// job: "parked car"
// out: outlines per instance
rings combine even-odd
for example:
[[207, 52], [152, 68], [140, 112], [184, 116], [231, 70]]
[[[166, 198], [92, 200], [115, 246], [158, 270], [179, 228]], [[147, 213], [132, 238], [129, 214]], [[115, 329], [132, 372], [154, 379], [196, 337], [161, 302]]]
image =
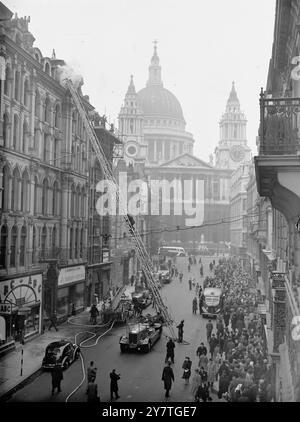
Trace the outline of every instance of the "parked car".
[[79, 346], [70, 342], [65, 340], [53, 342], [46, 347], [45, 355], [42, 362], [42, 369], [51, 369], [58, 364], [64, 369], [68, 368], [79, 356], [80, 350]]
[[155, 343], [160, 339], [162, 331], [162, 324], [158, 322], [148, 324], [142, 324], [140, 323], [127, 326], [127, 330], [126, 335], [122, 336], [119, 341], [121, 353], [133, 350], [141, 351], [146, 353], [150, 351]]

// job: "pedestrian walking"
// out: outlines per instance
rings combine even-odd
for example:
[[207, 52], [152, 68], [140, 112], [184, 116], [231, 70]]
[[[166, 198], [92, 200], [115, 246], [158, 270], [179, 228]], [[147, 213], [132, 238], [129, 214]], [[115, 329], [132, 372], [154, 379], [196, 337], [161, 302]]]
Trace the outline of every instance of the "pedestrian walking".
[[169, 358], [174, 365], [174, 354], [175, 344], [171, 337], [170, 336], [169, 340], [166, 345], [167, 351], [165, 361], [166, 364], [169, 360]]
[[132, 273], [130, 280], [131, 286], [133, 286], [135, 282], [135, 277]]
[[191, 375], [191, 370], [192, 362], [189, 357], [186, 357], [183, 363], [182, 368], [184, 371], [182, 377], [185, 381], [186, 386], [189, 382], [189, 379]]
[[182, 283], [183, 275], [182, 271], [181, 273], [180, 271], [179, 277], [180, 283]]
[[198, 263], [201, 264], [202, 261], [201, 258], [200, 256]]
[[203, 268], [203, 264], [201, 264], [200, 269], [200, 276], [203, 277], [204, 272]]
[[194, 398], [198, 389], [199, 385], [201, 385], [201, 377], [199, 373], [199, 369], [197, 368], [196, 367], [194, 375], [192, 379], [191, 389], [191, 393]]
[[218, 370], [215, 362], [211, 357], [208, 362], [207, 368], [208, 380], [207, 378], [209, 388], [212, 389], [217, 376]]
[[191, 292], [192, 288], [192, 281], [191, 276], [188, 281], [189, 285], [189, 289]]
[[61, 391], [61, 382], [63, 379], [63, 370], [61, 365], [57, 364], [56, 364], [51, 373], [52, 381], [52, 396], [54, 393], [56, 388], [57, 390], [57, 392], [60, 393]]
[[212, 334], [212, 335], [209, 342], [211, 358], [214, 356], [214, 352], [216, 347], [217, 347], [218, 343], [218, 339], [215, 336], [215, 334]]
[[48, 328], [49, 332], [53, 326], [57, 332], [58, 331], [57, 324], [57, 315], [56, 311], [54, 311], [50, 318], [50, 324]]
[[209, 344], [211, 337], [211, 336], [213, 329], [213, 325], [211, 321], [210, 319], [206, 325], [207, 341]]
[[197, 312], [198, 306], [197, 302], [197, 298], [196, 297], [193, 299], [192, 306], [192, 310], [193, 314], [196, 314]]
[[95, 402], [100, 402], [100, 398], [98, 395], [98, 391], [97, 384], [91, 381], [90, 383], [89, 381], [86, 392], [87, 398], [87, 402], [92, 402], [97, 403]]
[[97, 368], [94, 367], [94, 362], [92, 361], [91, 360], [90, 365], [87, 370], [87, 379], [88, 383], [93, 382], [94, 382], [96, 378]]
[[196, 354], [199, 358], [201, 355], [205, 355], [206, 357], [207, 353], [207, 348], [205, 347], [203, 341], [197, 349]]
[[95, 304], [93, 304], [90, 310], [90, 320], [91, 324], [96, 325], [97, 323], [97, 316], [99, 316], [99, 312]]
[[191, 269], [191, 265], [189, 264], [188, 264], [188, 271], [189, 273]]
[[110, 388], [111, 402], [113, 399], [113, 395], [115, 395], [115, 399], [119, 399], [120, 397], [118, 393], [118, 381], [120, 378], [120, 374], [116, 374], [116, 370], [114, 368], [110, 374], [111, 383], [110, 381]]
[[199, 386], [197, 391], [196, 393], [195, 400], [199, 402], [201, 400], [204, 402], [211, 401], [213, 401], [212, 400], [209, 394], [209, 391], [207, 383], [204, 383]]
[[172, 382], [176, 381], [175, 380], [173, 371], [170, 365], [171, 365], [171, 361], [166, 364], [168, 365], [164, 367], [162, 375], [162, 381], [164, 381], [164, 388], [166, 391], [165, 396], [166, 398], [169, 397], [169, 391], [171, 390]]
[[178, 342], [181, 343], [182, 343], [183, 339], [183, 334], [184, 330], [183, 329], [184, 325], [184, 321], [183, 319], [177, 327], [176, 327], [178, 330]]
[[199, 373], [201, 377], [202, 383], [207, 382], [208, 378], [208, 374], [203, 367], [201, 367]]

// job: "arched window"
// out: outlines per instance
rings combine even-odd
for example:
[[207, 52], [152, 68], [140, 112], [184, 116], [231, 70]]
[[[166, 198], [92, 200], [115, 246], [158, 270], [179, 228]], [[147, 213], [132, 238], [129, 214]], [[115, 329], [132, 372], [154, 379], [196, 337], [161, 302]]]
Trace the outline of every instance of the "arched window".
[[57, 230], [55, 225], [52, 232], [52, 250], [54, 251], [56, 247], [57, 241]]
[[75, 241], [74, 254], [75, 258], [78, 258], [78, 250], [79, 234], [79, 229], [77, 228], [75, 232]]
[[18, 146], [19, 130], [19, 119], [17, 115], [15, 114], [14, 113], [13, 124], [13, 143], [12, 148], [16, 150]]
[[24, 154], [27, 150], [27, 146], [28, 132], [28, 125], [25, 119], [23, 123], [22, 144], [22, 151]]
[[40, 58], [38, 54], [36, 52], [35, 54], [35, 58], [40, 64]]
[[24, 107], [29, 107], [29, 83], [27, 78], [26, 77], [24, 84], [23, 102], [23, 104], [26, 106]]
[[80, 257], [83, 258], [83, 245], [84, 233], [84, 229], [81, 229], [80, 232], [80, 246], [79, 244], [80, 250]]
[[37, 129], [35, 129], [34, 134], [34, 149], [37, 154], [39, 150], [39, 130]]
[[72, 117], [72, 134], [75, 135], [76, 131], [76, 114], [77, 113], [73, 112]]
[[54, 111], [54, 126], [59, 129], [60, 127], [60, 108], [59, 104], [57, 104]]
[[75, 216], [78, 217], [80, 216], [81, 202], [81, 196], [80, 187], [78, 186], [76, 190], [76, 201]]
[[45, 102], [44, 117], [44, 121], [48, 123], [52, 123], [50, 121], [50, 109], [51, 105], [50, 100], [47, 96]]
[[48, 214], [48, 180], [46, 179], [45, 178], [43, 182], [42, 193], [42, 214], [45, 216], [49, 215]]
[[48, 162], [49, 154], [49, 142], [48, 144], [49, 136], [46, 134], [44, 134], [43, 152], [43, 160], [46, 162]]
[[12, 230], [11, 231], [11, 238], [10, 257], [10, 267], [15, 267], [16, 265], [16, 259], [17, 245], [17, 241], [18, 231], [17, 226], [13, 226]]
[[37, 243], [36, 228], [37, 227], [33, 226], [32, 244], [32, 263], [35, 263], [36, 261], [36, 255]]
[[6, 268], [6, 260], [7, 248], [7, 244], [8, 230], [6, 225], [5, 225], [1, 227], [0, 238], [0, 268]]
[[71, 208], [70, 212], [72, 218], [73, 217], [75, 216], [75, 204], [76, 204], [75, 200], [76, 194], [75, 187], [73, 184], [71, 191]]
[[21, 210], [24, 212], [28, 212], [29, 205], [29, 201], [28, 200], [30, 196], [29, 195], [29, 177], [27, 171], [25, 171], [22, 176], [21, 183]]
[[59, 139], [55, 138], [54, 141], [54, 166], [59, 166], [60, 147], [60, 143]]
[[45, 225], [42, 230], [41, 239], [41, 253], [43, 258], [47, 257], [46, 256], [46, 252], [47, 236], [47, 230]]
[[52, 215], [54, 215], [54, 216], [59, 214], [59, 191], [58, 184], [56, 181], [53, 186], [53, 193], [52, 210]]
[[15, 80], [14, 99], [18, 101], [19, 101], [20, 87], [20, 73], [21, 72], [17, 71], [15, 73]]
[[19, 197], [20, 191], [20, 187], [21, 181], [20, 174], [17, 168], [15, 168], [13, 174], [12, 183], [11, 202], [11, 210], [16, 211], [20, 210]]
[[9, 146], [9, 133], [8, 128], [9, 120], [9, 116], [7, 112], [5, 112], [3, 118], [3, 134], [4, 146], [7, 147]]
[[38, 118], [40, 118], [40, 95], [38, 90], [36, 90], [35, 95], [35, 116]]
[[72, 259], [73, 255], [73, 243], [74, 229], [72, 228], [70, 228], [70, 236], [69, 251], [69, 258]]
[[7, 66], [6, 67], [5, 73], [4, 90], [4, 95], [8, 96], [8, 97], [10, 96], [11, 82], [11, 70], [9, 65]]
[[20, 266], [24, 266], [25, 264], [25, 256], [26, 244], [27, 230], [25, 226], [23, 226], [21, 230], [20, 247]]
[[38, 193], [39, 189], [38, 183], [38, 179], [39, 178], [35, 177], [34, 186], [34, 214], [40, 213], [39, 212], [39, 197]]
[[76, 168], [79, 173], [80, 170], [80, 148], [78, 145], [76, 148]]
[[85, 190], [86, 189], [82, 188], [81, 197], [81, 204], [80, 215], [83, 219], [85, 216], [85, 203], [86, 197]]

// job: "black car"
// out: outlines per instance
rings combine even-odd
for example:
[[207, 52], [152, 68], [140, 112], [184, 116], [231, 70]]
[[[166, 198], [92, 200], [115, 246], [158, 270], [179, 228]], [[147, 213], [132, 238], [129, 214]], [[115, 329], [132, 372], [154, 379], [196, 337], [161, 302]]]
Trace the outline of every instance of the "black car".
[[42, 369], [52, 369], [55, 365], [59, 364], [64, 369], [65, 369], [78, 358], [80, 353], [80, 349], [77, 345], [65, 340], [53, 342], [47, 346], [44, 357], [42, 363]]

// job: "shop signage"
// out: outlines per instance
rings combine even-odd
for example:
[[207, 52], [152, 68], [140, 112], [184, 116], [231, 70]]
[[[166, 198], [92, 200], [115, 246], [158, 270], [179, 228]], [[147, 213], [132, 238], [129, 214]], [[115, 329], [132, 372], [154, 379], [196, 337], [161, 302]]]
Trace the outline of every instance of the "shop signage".
[[9, 301], [18, 306], [18, 302], [27, 303], [35, 301], [37, 302], [41, 301], [42, 285], [42, 274], [36, 274], [34, 275], [28, 276], [11, 279], [0, 282], [0, 301], [4, 302]]
[[273, 271], [271, 274], [271, 277], [272, 289], [284, 289], [285, 287], [285, 273], [282, 273]]
[[11, 303], [9, 303], [1, 302], [0, 305], [0, 313], [5, 314], [11, 314], [12, 310], [12, 306]]
[[74, 282], [84, 280], [85, 278], [85, 268], [82, 264], [82, 266], [69, 267], [61, 269], [59, 273], [58, 280], [58, 286], [60, 286]]

